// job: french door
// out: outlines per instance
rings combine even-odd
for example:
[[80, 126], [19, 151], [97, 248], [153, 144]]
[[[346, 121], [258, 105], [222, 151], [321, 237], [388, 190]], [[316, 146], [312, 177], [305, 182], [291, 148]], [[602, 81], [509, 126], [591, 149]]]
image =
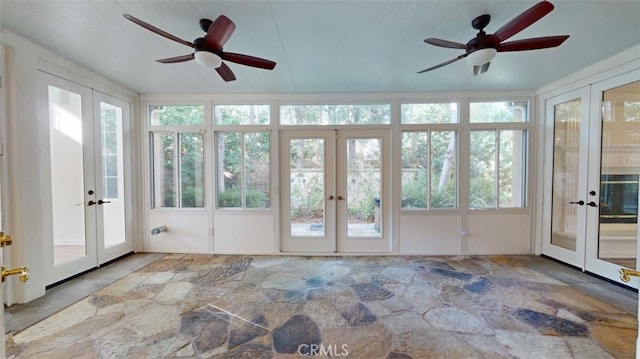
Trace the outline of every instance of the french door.
[[[547, 161], [547, 173], [552, 174], [548, 180], [545, 204], [546, 226], [547, 230], [542, 253], [622, 284], [618, 270], [624, 268], [637, 269], [638, 217], [638, 191], [640, 172], [640, 71], [598, 83], [586, 88], [551, 99], [546, 104], [546, 118], [550, 120], [547, 127], [547, 138], [554, 139], [548, 143], [547, 152], [552, 154], [552, 161]], [[639, 281], [635, 277], [630, 285], [637, 287]]]
[[42, 127], [46, 132], [48, 158], [43, 161], [48, 168], [50, 187], [43, 189], [43, 210], [48, 220], [44, 225], [47, 234], [43, 248], [46, 267], [46, 285], [51, 284], [100, 265], [132, 251], [134, 242], [128, 232], [130, 226], [125, 213], [130, 210], [130, 199], [128, 177], [130, 162], [130, 104], [90, 89], [45, 73], [39, 73], [39, 98], [42, 102]]
[[281, 250], [285, 252], [316, 252], [321, 253], [344, 252], [391, 252], [390, 227], [390, 166], [388, 159], [390, 155], [390, 138], [388, 130], [360, 130], [342, 129], [336, 130], [285, 131], [280, 136], [281, 193]]

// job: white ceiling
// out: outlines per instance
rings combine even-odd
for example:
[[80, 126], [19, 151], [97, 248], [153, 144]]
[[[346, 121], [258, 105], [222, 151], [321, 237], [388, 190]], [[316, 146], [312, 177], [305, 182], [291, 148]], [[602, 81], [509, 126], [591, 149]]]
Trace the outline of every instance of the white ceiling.
[[[569, 39], [558, 48], [532, 51], [500, 53], [492, 62], [488, 72], [474, 78], [471, 67], [463, 60], [421, 75], [415, 72], [461, 55], [464, 51], [436, 47], [422, 42], [428, 36], [464, 43], [476, 35], [470, 20], [481, 14], [491, 14], [492, 20], [485, 32], [491, 33], [519, 14], [535, 4], [536, 0], [488, 1], [472, 0], [414, 0], [410, 1], [392, 0], [243, 0], [221, 1], [169, 0], [101, 0], [97, 1], [23, 0], [0, 0], [0, 20], [3, 27], [22, 35], [87, 68], [140, 93], [338, 93], [512, 90], [536, 89], [640, 43], [640, 0], [572, 0], [554, 0], [555, 10], [509, 40], [556, 35], [570, 35]], [[226, 62], [236, 75], [237, 81], [225, 83], [214, 71], [200, 67], [195, 61], [175, 64], [159, 64], [154, 59], [190, 54], [192, 49], [157, 35], [123, 18], [126, 12], [189, 42], [204, 35], [197, 24], [200, 18], [214, 19], [222, 13], [234, 21], [237, 28], [225, 46], [225, 51], [249, 54], [277, 61], [277, 65], [273, 72]]]

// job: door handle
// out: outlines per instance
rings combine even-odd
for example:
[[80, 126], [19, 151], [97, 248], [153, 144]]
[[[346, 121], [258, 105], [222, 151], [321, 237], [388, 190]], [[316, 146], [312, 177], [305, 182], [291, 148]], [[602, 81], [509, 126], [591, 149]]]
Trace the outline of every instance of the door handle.
[[92, 206], [96, 204], [96, 202], [92, 200], [90, 200], [87, 204], [87, 206]]
[[620, 268], [619, 271], [621, 280], [625, 282], [629, 282], [631, 278], [629, 277], [634, 276], [640, 276], [640, 272], [633, 270], [625, 268]]
[[12, 236], [3, 232], [0, 231], [0, 247], [4, 247], [12, 244]]
[[571, 201], [568, 203], [573, 204], [577, 204], [581, 206], [585, 204], [585, 201], [581, 200], [579, 201]]
[[342, 196], [338, 196], [337, 200], [338, 199], [339, 200], [343, 200], [346, 199]]
[[590, 202], [586, 204], [589, 206], [594, 207], [598, 207], [598, 205], [593, 201]]
[[331, 194], [328, 198], [327, 196], [327, 202], [329, 200], [333, 200], [334, 198], [333, 194], [332, 196]]
[[9, 270], [6, 270], [5, 266], [1, 266], [0, 268], [1, 282], [5, 282], [7, 276], [19, 274], [20, 276], [19, 278], [21, 282], [26, 282], [29, 278], [28, 271], [29, 273], [29, 268], [25, 266], [24, 266]]
[[107, 203], [111, 203], [111, 201], [105, 201], [101, 199], [102, 200], [98, 200], [97, 204], [100, 205]]

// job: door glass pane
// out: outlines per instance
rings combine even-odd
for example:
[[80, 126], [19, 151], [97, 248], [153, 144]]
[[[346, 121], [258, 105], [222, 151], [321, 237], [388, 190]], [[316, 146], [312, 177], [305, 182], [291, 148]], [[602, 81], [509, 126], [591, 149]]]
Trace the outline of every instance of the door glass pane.
[[290, 231], [292, 237], [325, 237], [325, 160], [324, 156], [325, 150], [325, 139], [291, 139], [289, 144], [290, 162], [289, 168], [290, 178], [290, 191], [289, 195], [290, 211]]
[[580, 131], [580, 98], [554, 106], [554, 135], [552, 199], [552, 223], [551, 244], [575, 251], [576, 247], [576, 235], [577, 211], [580, 205], [574, 202], [583, 197], [578, 191], [578, 178], [579, 164], [578, 160]]
[[86, 255], [83, 156], [82, 95], [52, 86], [48, 86], [49, 106], [49, 124], [51, 183], [51, 199], [53, 228], [54, 266], [82, 257]]
[[103, 229], [104, 247], [108, 248], [125, 242], [125, 213], [124, 180], [123, 135], [123, 112], [122, 108], [101, 102], [100, 104], [101, 118], [101, 139], [102, 173], [103, 223]]
[[636, 269], [636, 250], [638, 234], [638, 208], [640, 164], [640, 99], [640, 81], [605, 91], [603, 95], [602, 141], [599, 210], [600, 217], [599, 226], [599, 235], [598, 258], [632, 269]]
[[358, 139], [348, 138], [346, 143], [347, 147], [346, 157], [347, 169], [346, 185], [347, 191], [346, 196], [347, 214], [347, 237], [380, 237], [382, 230], [381, 208], [382, 204], [381, 196], [382, 192], [382, 140], [377, 138], [367, 139]]

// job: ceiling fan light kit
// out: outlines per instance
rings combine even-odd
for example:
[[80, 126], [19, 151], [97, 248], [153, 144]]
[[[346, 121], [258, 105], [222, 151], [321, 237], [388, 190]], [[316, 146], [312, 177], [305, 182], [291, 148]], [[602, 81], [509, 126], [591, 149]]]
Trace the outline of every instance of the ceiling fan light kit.
[[478, 66], [483, 65], [491, 61], [496, 56], [497, 52], [496, 48], [483, 48], [485, 49], [480, 49], [468, 54], [466, 58], [467, 63], [474, 66]]
[[148, 30], [166, 38], [190, 47], [194, 49], [194, 52], [190, 54], [156, 60], [161, 63], [176, 63], [194, 60], [203, 67], [214, 68], [223, 80], [227, 82], [236, 80], [236, 78], [232, 70], [223, 61], [228, 61], [247, 66], [271, 70], [277, 65], [274, 61], [248, 55], [223, 51], [223, 47], [234, 31], [236, 26], [226, 15], [221, 15], [214, 21], [207, 19], [201, 19], [199, 23], [201, 30], [206, 32], [205, 36], [195, 39], [193, 43], [179, 38], [137, 18], [128, 14], [123, 14], [125, 18]]
[[535, 23], [554, 9], [554, 5], [547, 1], [541, 1], [511, 20], [492, 34], [487, 34], [483, 29], [489, 24], [491, 17], [487, 14], [476, 17], [471, 23], [472, 27], [478, 31], [477, 35], [465, 44], [436, 38], [428, 38], [423, 41], [429, 44], [440, 47], [465, 50], [465, 53], [452, 59], [418, 72], [422, 73], [443, 67], [466, 57], [468, 64], [473, 65], [473, 74], [478, 75], [487, 71], [489, 67], [490, 61], [494, 59], [498, 52], [509, 52], [535, 50], [556, 47], [563, 43], [570, 35], [566, 35], [532, 38], [503, 42]]
[[213, 53], [208, 51], [201, 50], [195, 52], [194, 55], [195, 61], [200, 65], [204, 67], [212, 68], [216, 68], [220, 67], [222, 63], [222, 59], [217, 55]]

